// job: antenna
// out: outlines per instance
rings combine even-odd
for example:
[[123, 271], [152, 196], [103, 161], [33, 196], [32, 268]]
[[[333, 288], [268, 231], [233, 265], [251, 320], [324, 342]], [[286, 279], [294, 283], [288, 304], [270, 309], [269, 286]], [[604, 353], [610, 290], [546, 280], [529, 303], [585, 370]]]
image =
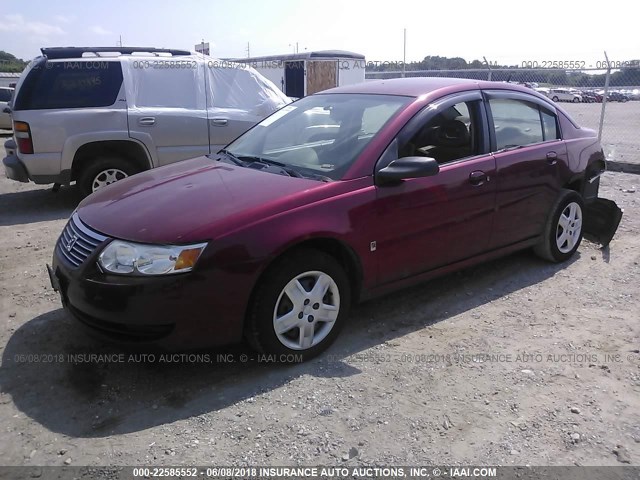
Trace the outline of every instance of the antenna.
[[247, 58], [250, 58], [250, 44], [251, 43], [247, 42], [247, 46], [246, 50], [247, 54]]

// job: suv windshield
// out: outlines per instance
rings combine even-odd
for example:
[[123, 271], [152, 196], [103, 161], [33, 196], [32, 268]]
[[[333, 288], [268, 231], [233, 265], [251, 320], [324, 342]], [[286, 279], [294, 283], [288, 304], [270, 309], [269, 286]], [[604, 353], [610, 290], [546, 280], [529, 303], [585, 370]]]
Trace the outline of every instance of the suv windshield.
[[336, 180], [341, 178], [363, 150], [391, 117], [410, 101], [410, 97], [383, 95], [351, 94], [321, 94], [304, 98], [280, 110], [264, 120], [229, 145], [226, 151], [238, 159], [251, 158], [268, 162], [275, 162], [298, 172], [302, 175], [321, 176]]

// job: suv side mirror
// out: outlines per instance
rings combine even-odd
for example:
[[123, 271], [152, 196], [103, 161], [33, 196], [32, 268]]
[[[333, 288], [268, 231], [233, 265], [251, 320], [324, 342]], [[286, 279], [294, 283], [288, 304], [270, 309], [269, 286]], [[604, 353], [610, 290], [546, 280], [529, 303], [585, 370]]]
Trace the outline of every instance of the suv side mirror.
[[12, 112], [11, 108], [8, 106], [3, 109], [3, 113], [11, 114]]
[[428, 157], [423, 157], [414, 156], [410, 157], [404, 157], [393, 161], [387, 166], [379, 170], [376, 175], [376, 179], [378, 184], [392, 183], [396, 183], [405, 179], [425, 177], [436, 175], [439, 171], [439, 165], [435, 159]]

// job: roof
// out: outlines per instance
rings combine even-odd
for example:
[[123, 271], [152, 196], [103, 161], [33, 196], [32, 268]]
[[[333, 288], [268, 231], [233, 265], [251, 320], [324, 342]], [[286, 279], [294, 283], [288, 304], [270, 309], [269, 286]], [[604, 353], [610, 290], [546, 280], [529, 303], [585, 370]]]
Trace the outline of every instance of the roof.
[[281, 61], [304, 60], [338, 59], [345, 59], [364, 60], [365, 56], [357, 53], [341, 50], [322, 50], [320, 51], [316, 51], [290, 54], [274, 55], [255, 57], [226, 59], [228, 60], [241, 63], [268, 61]]
[[501, 82], [480, 81], [471, 79], [452, 78], [444, 77], [413, 77], [411, 78], [400, 78], [369, 81], [362, 83], [338, 87], [322, 91], [318, 94], [335, 93], [361, 93], [376, 94], [399, 95], [417, 97], [441, 89], [455, 87], [459, 88], [454, 90], [469, 90], [475, 87], [480, 88], [498, 88], [536, 94], [534, 90], [524, 87], [512, 84]]
[[41, 48], [41, 53], [49, 59], [53, 59], [82, 58], [85, 53], [93, 54], [95, 56], [100, 56], [100, 54], [109, 54], [118, 53], [122, 55], [126, 54], [128, 55], [136, 53], [148, 53], [149, 55], [166, 54], [170, 54], [173, 56], [180, 56], [191, 55], [191, 52], [184, 50], [167, 49], [150, 47], [51, 47], [47, 48]]

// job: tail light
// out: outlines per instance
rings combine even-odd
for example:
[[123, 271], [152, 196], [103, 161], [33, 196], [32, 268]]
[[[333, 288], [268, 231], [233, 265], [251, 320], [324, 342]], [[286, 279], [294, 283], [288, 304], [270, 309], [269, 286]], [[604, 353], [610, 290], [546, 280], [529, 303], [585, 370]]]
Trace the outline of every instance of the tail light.
[[14, 132], [19, 152], [25, 154], [34, 154], [33, 145], [29, 124], [25, 122], [18, 121], [14, 121]]

